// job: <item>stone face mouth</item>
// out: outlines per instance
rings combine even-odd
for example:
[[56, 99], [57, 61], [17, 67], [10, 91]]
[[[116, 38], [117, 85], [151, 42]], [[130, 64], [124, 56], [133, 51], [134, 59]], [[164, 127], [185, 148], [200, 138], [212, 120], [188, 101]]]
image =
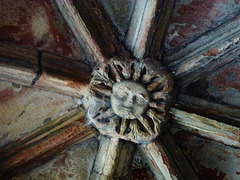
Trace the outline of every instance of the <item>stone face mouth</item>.
[[[120, 107], [120, 110], [123, 112], [130, 113], [134, 113], [133, 107], [128, 107], [122, 106], [124, 107]], [[115, 111], [115, 113], [116, 113], [116, 112]]]
[[153, 141], [160, 133], [162, 127], [167, 121], [165, 117], [167, 111], [165, 105], [170, 102], [172, 90], [173, 82], [168, 73], [162, 68], [160, 64], [156, 63], [152, 60], [148, 59], [139, 61], [125, 57], [114, 57], [98, 66], [93, 73], [93, 77], [90, 84], [89, 99], [93, 99], [93, 105], [85, 108], [87, 108], [89, 112], [95, 112], [88, 117], [102, 134], [111, 136], [138, 143], [148, 143]]

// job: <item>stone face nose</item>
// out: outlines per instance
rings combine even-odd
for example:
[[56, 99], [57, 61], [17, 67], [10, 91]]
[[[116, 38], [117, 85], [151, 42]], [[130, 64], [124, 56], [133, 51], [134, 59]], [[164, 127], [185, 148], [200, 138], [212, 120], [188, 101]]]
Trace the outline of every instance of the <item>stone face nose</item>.
[[134, 96], [131, 95], [133, 94], [129, 94], [129, 95], [125, 103], [124, 102], [125, 106], [130, 107], [132, 107], [133, 106]]

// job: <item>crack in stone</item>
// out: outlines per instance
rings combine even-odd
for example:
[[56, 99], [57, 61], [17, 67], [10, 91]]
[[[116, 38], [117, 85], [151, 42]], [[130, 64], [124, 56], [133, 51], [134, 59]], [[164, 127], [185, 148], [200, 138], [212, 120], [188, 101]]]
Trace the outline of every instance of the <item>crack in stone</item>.
[[38, 69], [36, 77], [34, 78], [31, 84], [31, 87], [34, 86], [37, 81], [38, 80], [39, 80], [42, 74], [42, 52], [38, 52]]

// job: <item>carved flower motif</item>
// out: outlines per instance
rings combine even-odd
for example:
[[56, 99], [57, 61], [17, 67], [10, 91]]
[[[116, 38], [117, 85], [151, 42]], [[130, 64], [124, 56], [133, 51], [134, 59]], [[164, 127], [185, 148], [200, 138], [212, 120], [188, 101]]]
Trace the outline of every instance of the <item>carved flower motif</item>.
[[93, 122], [98, 129], [102, 134], [116, 137], [138, 143], [147, 143], [152, 141], [160, 134], [162, 125], [166, 122], [166, 110], [169, 105], [169, 100], [171, 99], [173, 82], [169, 74], [161, 66], [161, 65], [149, 59], [141, 61], [134, 60], [127, 58], [114, 57], [98, 66], [94, 72], [90, 87], [88, 99], [87, 112], [89, 120]]

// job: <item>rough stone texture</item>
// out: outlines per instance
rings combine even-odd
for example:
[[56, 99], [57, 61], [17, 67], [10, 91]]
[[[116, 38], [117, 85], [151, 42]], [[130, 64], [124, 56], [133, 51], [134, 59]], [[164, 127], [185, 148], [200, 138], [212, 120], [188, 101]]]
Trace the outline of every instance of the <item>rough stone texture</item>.
[[111, 99], [111, 103], [114, 113], [123, 118], [130, 119], [135, 119], [140, 117], [146, 110], [149, 104], [149, 100], [150, 100], [148, 93], [145, 87], [133, 81], [125, 81], [127, 80], [116, 83], [113, 86]]
[[[40, 50], [49, 51], [64, 56], [77, 58], [81, 58], [79, 48], [66, 23], [62, 21], [62, 17], [58, 13], [51, 0], [47, 0], [35, 1], [31, 0], [26, 2], [22, 0], [18, 1], [14, 0], [10, 2], [5, 0], [0, 3], [0, 20], [4, 19], [0, 23], [0, 40], [10, 42], [21, 45], [31, 46]], [[176, 6], [173, 15], [168, 31], [168, 35], [165, 39], [165, 46], [171, 53], [183, 48], [190, 52], [188, 55], [192, 53], [190, 49], [184, 47], [210, 31], [227, 22], [238, 15], [240, 6], [239, 0], [177, 0]], [[58, 115], [72, 106], [67, 103], [74, 104], [74, 100], [61, 96], [37, 90], [23, 88], [22, 91], [20, 86], [14, 85], [14, 92], [11, 86], [6, 89], [0, 87], [0, 114], [11, 118], [0, 122], [4, 122], [3, 131], [11, 128], [12, 134], [0, 134], [6, 143], [19, 136], [19, 133], [26, 133], [51, 120], [48, 115], [54, 111], [52, 116]], [[196, 137], [192, 138], [186, 135], [178, 138], [179, 143], [195, 164], [206, 179], [239, 179], [238, 150], [213, 142]], [[219, 68], [222, 64], [222, 53], [229, 52], [237, 56], [239, 54], [225, 46], [225, 48], [218, 48], [214, 47], [204, 52], [203, 57], [210, 57], [221, 64], [215, 68], [219, 70], [207, 77], [199, 80], [191, 85], [188, 92], [193, 95], [206, 98], [211, 101], [215, 101], [239, 106], [239, 66], [237, 61], [220, 69]], [[32, 173], [38, 174], [37, 177], [29, 175], [29, 179], [64, 179], [77, 177], [83, 173], [83, 179], [87, 179], [85, 168], [80, 170], [75, 174], [71, 174], [71, 164], [64, 160], [65, 152], [61, 157], [50, 165], [44, 168], [39, 168]], [[188, 73], [203, 67], [202, 59], [189, 61], [185, 59], [186, 61], [177, 73], [181, 75], [186, 69]], [[150, 21], [147, 17], [145, 23], [141, 23], [144, 30], [135, 38], [144, 44], [135, 44], [140, 46], [139, 50], [144, 50], [146, 38], [147, 40], [145, 25], [148, 30]], [[76, 148], [73, 150], [82, 154], [81, 158], [91, 158], [91, 151], [81, 151]], [[143, 180], [147, 171], [142, 169], [134, 174]], [[78, 158], [78, 156], [66, 153], [70, 160], [73, 157]], [[79, 168], [83, 167], [78, 164], [77, 162], [74, 167]], [[209, 71], [216, 71], [210, 65]], [[26, 179], [28, 175], [24, 174], [22, 179]], [[60, 165], [61, 158], [65, 164]], [[57, 97], [57, 102], [54, 101], [53, 97]], [[229, 57], [224, 61], [229, 63]], [[204, 77], [199, 71], [199, 77]], [[153, 88], [159, 85], [153, 83]], [[25, 104], [29, 109], [23, 109]], [[179, 58], [172, 58], [174, 62]], [[226, 36], [231, 35], [226, 31]], [[202, 43], [208, 44], [203, 39]], [[174, 69], [168, 69], [174, 73]], [[151, 179], [148, 175], [145, 179]], [[157, 2], [155, 1], [144, 1], [147, 2]], [[232, 26], [228, 26], [229, 31]], [[184, 73], [181, 77], [186, 77]], [[150, 7], [154, 9], [155, 5]], [[151, 104], [156, 106], [160, 104]], [[215, 37], [210, 34], [213, 39]], [[230, 42], [235, 44], [235, 41]]]
[[132, 158], [134, 154], [135, 149], [135, 145], [131, 142], [127, 142], [117, 138], [111, 137], [111, 138], [104, 136], [100, 136], [99, 141], [99, 147], [97, 155], [95, 160], [93, 169], [91, 173], [90, 179], [93, 180], [100, 180], [123, 179], [129, 179], [129, 175], [130, 167], [132, 162]]
[[167, 36], [165, 40], [165, 45], [167, 49], [171, 49], [186, 45], [188, 43], [196, 39], [203, 34], [215, 28], [233, 18], [238, 15], [239, 15], [239, 11], [240, 5], [239, 1], [233, 0], [177, 0], [170, 23], [168, 30]]
[[225, 144], [231, 146], [238, 147], [239, 149], [240, 145], [239, 140], [240, 130], [238, 127], [229, 125], [229, 124], [224, 123], [208, 118], [199, 115], [191, 112], [184, 111], [178, 110], [180, 109], [171, 108], [170, 112], [172, 115], [173, 120], [172, 123], [173, 124], [178, 127], [185, 130], [196, 134]]
[[204, 139], [197, 136], [191, 135], [187, 133], [182, 132], [175, 135], [175, 136], [178, 141], [184, 152], [199, 171], [203, 179], [208, 180], [216, 179], [220, 180], [227, 179], [239, 179], [240, 173], [239, 171], [240, 167], [240, 155], [239, 157], [240, 150], [235, 148], [230, 147], [216, 142]]
[[116, 0], [100, 0], [101, 5], [102, 5], [113, 24], [120, 38], [125, 39], [123, 38], [127, 35], [126, 34], [130, 20], [132, 16], [133, 11], [135, 6], [135, 1], [137, 0], [120, 0], [122, 1]]
[[236, 60], [228, 64], [206, 77], [204, 77], [194, 83], [190, 84], [188, 91], [191, 94], [195, 96], [208, 99], [216, 102], [229, 104], [235, 106], [240, 107], [240, 76], [239, 72], [240, 70], [240, 66], [239, 59], [236, 59]]
[[190, 83], [196, 81], [202, 77], [207, 76], [211, 73], [216, 71], [221, 67], [239, 58], [240, 50], [240, 43], [239, 39], [240, 29], [240, 16], [238, 16], [217, 28], [207, 33], [205, 33], [200, 37], [183, 48], [173, 52], [169, 51], [164, 57], [164, 61], [168, 66], [170, 70], [174, 75], [177, 84], [180, 89], [184, 87]]
[[142, 155], [140, 151], [140, 149], [137, 149], [134, 154], [132, 163], [131, 172], [131, 176], [132, 180], [156, 180], [156, 179], [153, 174], [150, 170], [147, 164], [145, 159]]
[[178, 177], [178, 175], [173, 168], [165, 151], [164, 151], [162, 142], [159, 141], [159, 139], [150, 144], [145, 145], [141, 145], [141, 147], [142, 153], [146, 160], [151, 170], [154, 174], [157, 180], [158, 179], [169, 179], [173, 180], [178, 178], [181, 179], [181, 177]]
[[85, 0], [63, 0], [56, 0], [54, 1], [64, 17], [81, 47], [84, 54], [87, 60], [87, 62], [93, 66], [100, 61], [100, 62], [107, 58], [110, 58], [118, 54], [120, 49], [119, 42], [115, 34], [112, 26], [109, 19], [104, 13], [99, 1]]
[[30, 88], [26, 88], [21, 86], [6, 82], [0, 80], [0, 112], [1, 116], [0, 127], [0, 146], [5, 145], [10, 142], [25, 134], [30, 132], [43, 124], [48, 122], [57, 117], [63, 113], [67, 112], [69, 108], [76, 106], [79, 102], [78, 100], [70, 97], [64, 96], [57, 94], [39, 90]]
[[179, 94], [177, 100], [177, 104], [176, 102], [175, 107], [189, 112], [193, 112], [203, 116], [206, 117], [222, 122], [239, 127], [240, 121], [239, 116], [240, 118], [240, 110], [238, 107], [226, 104], [219, 103], [202, 98], [191, 96], [184, 94]]
[[[170, 76], [164, 68], [158, 63], [153, 60], [146, 59], [141, 62], [130, 58], [126, 56], [124, 57], [115, 57], [110, 60], [103, 63], [93, 72], [93, 77], [90, 86], [89, 95], [85, 100], [85, 107], [88, 111], [87, 116], [90, 122], [92, 122], [102, 134], [120, 138], [137, 143], [148, 143], [152, 141], [160, 134], [161, 130], [168, 120], [166, 111], [168, 110], [168, 106], [170, 105], [173, 93], [172, 89], [173, 87], [173, 82]], [[114, 88], [117, 83], [122, 82], [127, 79], [140, 84], [147, 89], [147, 91], [151, 100], [145, 111], [140, 116], [135, 118], [131, 117], [120, 117], [113, 111], [115, 110], [110, 101], [112, 92], [115, 93]]]
[[148, 47], [148, 44], [153, 31], [155, 31], [151, 28], [154, 26], [155, 18], [156, 13], [159, 1], [155, 0], [148, 1], [146, 0], [142, 0], [140, 1], [136, 1], [136, 4], [134, 10], [129, 27], [125, 44], [126, 48], [133, 53], [133, 57], [140, 59], [142, 59]]
[[36, 78], [38, 78], [35, 82], [34, 87], [53, 92], [77, 98], [81, 98], [85, 95], [87, 94], [88, 88], [91, 78], [91, 71], [89, 67], [85, 64], [78, 61], [63, 58], [50, 55], [50, 54], [43, 53], [42, 55], [41, 64], [41, 75]]
[[17, 84], [25, 86], [31, 86], [33, 81], [36, 77], [39, 70], [38, 63], [38, 51], [30, 48], [23, 48], [14, 44], [4, 43], [0, 42], [0, 79], [6, 81], [10, 81]]
[[23, 47], [18, 45], [7, 43], [0, 43], [0, 79], [4, 81], [8, 81], [16, 84], [31, 87], [35, 87], [52, 92], [70, 96], [72, 97], [81, 98], [87, 93], [89, 84], [91, 79], [91, 70], [88, 65], [79, 61], [43, 52], [39, 52], [35, 49]]
[[79, 50], [79, 46], [72, 34], [72, 33], [67, 24], [63, 19], [55, 6], [51, 0], [42, 0], [36, 1], [32, 0], [28, 1], [20, 0], [12, 0], [10, 1], [4, 0], [0, 2], [0, 33], [0, 40], [21, 45], [27, 46], [31, 46], [35, 48], [71, 58], [76, 58], [80, 59], [82, 56]]
[[240, 66], [239, 59], [236, 59], [235, 61], [213, 73], [207, 78], [208, 86], [207, 91], [210, 96], [212, 96], [219, 101], [222, 102], [236, 106], [240, 107]]
[[64, 180], [70, 179], [75, 180], [79, 180], [79, 179], [83, 180], [88, 179], [91, 171], [96, 154], [97, 153], [98, 143], [96, 139], [91, 139], [89, 140], [84, 142], [76, 145], [60, 154], [53, 159], [46, 163], [41, 165], [38, 167], [17, 177], [16, 180], [45, 180], [47, 179]]

